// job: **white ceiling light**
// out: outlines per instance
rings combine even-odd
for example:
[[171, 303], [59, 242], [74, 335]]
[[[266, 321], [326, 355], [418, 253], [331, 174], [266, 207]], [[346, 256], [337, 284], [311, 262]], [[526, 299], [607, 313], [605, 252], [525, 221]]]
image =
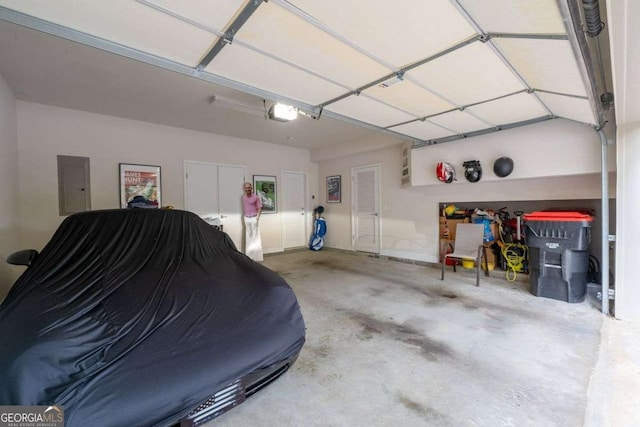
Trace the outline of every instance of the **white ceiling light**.
[[297, 109], [291, 106], [280, 103], [276, 103], [269, 108], [268, 115], [269, 119], [277, 121], [286, 122], [297, 119], [298, 114]]
[[220, 95], [212, 95], [209, 100], [210, 105], [214, 106], [218, 106], [224, 108], [252, 115], [261, 117], [265, 118], [265, 107], [237, 100], [232, 98], [228, 98]]

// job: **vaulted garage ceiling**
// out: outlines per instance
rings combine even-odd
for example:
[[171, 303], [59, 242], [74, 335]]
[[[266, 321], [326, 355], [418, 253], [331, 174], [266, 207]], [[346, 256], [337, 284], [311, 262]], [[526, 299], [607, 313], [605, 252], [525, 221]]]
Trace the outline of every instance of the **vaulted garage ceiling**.
[[244, 102], [240, 95], [293, 105], [301, 112], [320, 121], [331, 118], [411, 140], [416, 146], [425, 145], [559, 117], [596, 126], [602, 125], [602, 112], [592, 76], [594, 68], [581, 45], [584, 35], [574, 29], [581, 18], [576, 0], [407, 0], [403, 1], [285, 0], [140, 0], [84, 1], [0, 0], [0, 19], [12, 22], [234, 90], [225, 96], [207, 98], [214, 104], [251, 109], [260, 105]]

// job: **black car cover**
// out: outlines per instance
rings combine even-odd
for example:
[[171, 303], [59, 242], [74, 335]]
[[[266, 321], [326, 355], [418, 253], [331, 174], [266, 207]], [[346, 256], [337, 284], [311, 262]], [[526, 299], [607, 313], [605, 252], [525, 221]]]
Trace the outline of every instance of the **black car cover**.
[[279, 275], [238, 252], [226, 234], [213, 228], [193, 213], [175, 210], [122, 209], [81, 213], [67, 218], [34, 262], [17, 281], [0, 307], [0, 403], [4, 405], [63, 405], [66, 426], [119, 426], [162, 424], [188, 411], [225, 385], [251, 372], [296, 356], [304, 343], [305, 327], [294, 292]]

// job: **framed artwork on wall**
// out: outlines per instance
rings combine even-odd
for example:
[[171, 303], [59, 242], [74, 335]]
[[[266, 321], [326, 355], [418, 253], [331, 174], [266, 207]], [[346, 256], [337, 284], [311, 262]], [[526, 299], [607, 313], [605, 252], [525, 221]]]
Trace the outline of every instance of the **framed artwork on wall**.
[[160, 166], [119, 163], [120, 190], [120, 200], [121, 208], [133, 207], [140, 208], [159, 208], [162, 206], [161, 201], [161, 170]]
[[327, 197], [326, 199], [327, 203], [341, 203], [341, 178], [340, 174], [335, 176], [329, 176], [326, 178], [327, 182]]
[[260, 197], [262, 204], [262, 213], [277, 213], [277, 193], [276, 178], [275, 176], [253, 175], [253, 186], [256, 194]]

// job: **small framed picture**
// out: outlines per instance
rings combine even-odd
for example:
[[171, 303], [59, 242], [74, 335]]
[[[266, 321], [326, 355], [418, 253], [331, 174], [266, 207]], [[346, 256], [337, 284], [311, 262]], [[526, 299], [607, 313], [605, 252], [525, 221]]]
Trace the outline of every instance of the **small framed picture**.
[[119, 163], [120, 189], [120, 200], [121, 208], [133, 207], [142, 208], [160, 208], [162, 192], [161, 189], [161, 170], [160, 166]]
[[260, 197], [262, 204], [262, 213], [277, 213], [277, 193], [276, 178], [275, 176], [253, 175], [253, 186], [256, 194]]
[[329, 176], [326, 178], [327, 182], [327, 197], [326, 199], [327, 203], [341, 203], [341, 178], [340, 174], [335, 176]]

